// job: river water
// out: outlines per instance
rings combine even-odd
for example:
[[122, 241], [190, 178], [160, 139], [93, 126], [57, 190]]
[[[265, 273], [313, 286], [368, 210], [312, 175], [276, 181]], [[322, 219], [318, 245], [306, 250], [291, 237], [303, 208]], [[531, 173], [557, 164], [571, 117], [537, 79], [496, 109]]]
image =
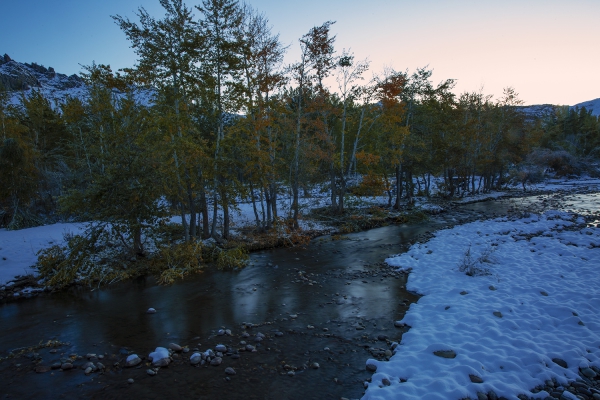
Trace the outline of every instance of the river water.
[[[580, 211], [597, 212], [598, 194], [568, 197], [539, 196], [522, 199], [490, 201], [460, 206], [429, 221], [410, 225], [390, 226], [348, 235], [339, 240], [326, 237], [315, 239], [305, 248], [285, 248], [252, 253], [250, 265], [239, 271], [213, 271], [204, 273], [168, 287], [157, 286], [151, 277], [89, 292], [82, 290], [37, 297], [0, 306], [0, 358], [10, 352], [51, 340], [65, 342], [52, 353], [50, 348], [22, 349], [19, 356], [0, 361], [0, 394], [7, 398], [150, 398], [161, 397], [211, 399], [320, 399], [359, 398], [363, 392], [363, 382], [371, 377], [364, 364], [368, 358], [384, 358], [394, 341], [399, 342], [404, 329], [393, 325], [419, 297], [405, 290], [407, 276], [390, 270], [381, 263], [389, 255], [406, 251], [411, 244], [437, 229], [479, 218], [505, 214], [511, 210], [562, 205]], [[137, 368], [123, 368], [124, 360], [132, 352], [144, 358], [158, 346], [166, 347], [171, 343], [189, 347], [190, 353], [177, 354], [169, 367], [160, 369], [155, 377], [147, 374], [147, 360]], [[35, 367], [46, 367], [72, 356], [75, 367], [83, 366], [89, 353], [100, 355], [107, 370], [86, 375], [80, 368], [69, 371], [52, 370], [36, 374]], [[188, 360], [194, 350], [213, 349], [218, 344], [229, 346], [235, 355], [225, 355], [220, 366], [192, 367]], [[257, 347], [255, 352], [237, 351], [245, 347], [242, 340]], [[226, 367], [234, 367], [236, 374], [228, 377], [224, 371]], [[254, 342], [258, 332], [264, 335], [262, 342]], [[146, 314], [148, 307], [156, 308], [157, 314]], [[231, 335], [219, 335], [219, 329], [231, 331]]]

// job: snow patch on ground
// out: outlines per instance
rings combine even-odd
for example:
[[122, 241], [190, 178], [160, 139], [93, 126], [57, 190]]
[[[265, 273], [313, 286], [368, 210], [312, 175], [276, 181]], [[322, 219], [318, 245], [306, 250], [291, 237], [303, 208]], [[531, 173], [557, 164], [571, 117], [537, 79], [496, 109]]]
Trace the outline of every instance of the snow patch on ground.
[[50, 247], [54, 245], [60, 245], [64, 244], [64, 238], [65, 234], [78, 234], [82, 232], [84, 224], [66, 223], [59, 223], [50, 225], [11, 231], [12, 230], [0, 229], [0, 284], [3, 284], [18, 275], [36, 274], [36, 272], [32, 267], [37, 261], [37, 252], [42, 249]]
[[[540, 398], [548, 396], [546, 391], [533, 395], [530, 390], [552, 378], [562, 383], [578, 378], [578, 368], [600, 365], [600, 229], [576, 226], [584, 221], [562, 212], [548, 212], [543, 215], [515, 220], [503, 218], [490, 221], [480, 221], [437, 232], [431, 241], [413, 246], [408, 252], [385, 260], [389, 265], [404, 270], [412, 270], [406, 288], [425, 296], [412, 305], [402, 321], [410, 327], [389, 362], [367, 360], [378, 367], [363, 399], [457, 399], [466, 397], [477, 398], [477, 393], [494, 391], [498, 395], [513, 399], [519, 394]], [[456, 358], [443, 358], [432, 354], [438, 350], [454, 350]], [[481, 275], [469, 276], [459, 269], [468, 263]], [[566, 370], [551, 360], [558, 358], [569, 364]], [[472, 377], [481, 378], [482, 383], [472, 383]], [[388, 387], [382, 383], [384, 377], [392, 383]]]

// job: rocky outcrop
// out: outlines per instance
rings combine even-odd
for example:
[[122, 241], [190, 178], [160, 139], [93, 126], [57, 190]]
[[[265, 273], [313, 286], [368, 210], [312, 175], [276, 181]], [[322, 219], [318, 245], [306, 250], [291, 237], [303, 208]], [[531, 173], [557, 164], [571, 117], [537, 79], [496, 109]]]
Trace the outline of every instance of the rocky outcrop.
[[51, 66], [47, 68], [36, 63], [21, 63], [14, 60], [6, 53], [0, 59], [0, 83], [7, 91], [12, 92], [13, 103], [17, 103], [20, 98], [22, 93], [26, 93], [33, 89], [42, 92], [53, 104], [55, 100], [59, 102], [63, 100], [68, 96], [79, 97], [86, 91], [85, 85], [83, 81], [79, 76], [75, 74], [68, 76], [64, 74], [57, 73]]

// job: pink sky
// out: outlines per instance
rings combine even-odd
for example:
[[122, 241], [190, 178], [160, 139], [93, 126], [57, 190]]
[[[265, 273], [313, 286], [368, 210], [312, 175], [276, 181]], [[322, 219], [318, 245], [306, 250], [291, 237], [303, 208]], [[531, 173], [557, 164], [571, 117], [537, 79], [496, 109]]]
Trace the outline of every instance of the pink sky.
[[[499, 96], [506, 85], [514, 87], [526, 104], [550, 103], [571, 105], [600, 97], [600, 76], [597, 72], [600, 64], [600, 0], [410, 0], [302, 0], [249, 0], [250, 4], [267, 16], [284, 44], [290, 44], [287, 62], [295, 61], [298, 54], [298, 39], [312, 27], [328, 20], [338, 21], [331, 29], [337, 37], [336, 49], [351, 48], [358, 59], [369, 58], [372, 63], [371, 72], [380, 73], [386, 65], [402, 72], [427, 65], [434, 70], [434, 82], [450, 78], [457, 79], [456, 91], [478, 91], [482, 86], [484, 93]], [[124, 36], [109, 16], [118, 14], [135, 19], [134, 11], [141, 5], [158, 18], [163, 12], [158, 0], [115, 0], [93, 1], [59, 0], [52, 2], [44, 0], [9, 1], [2, 5], [3, 22], [0, 26], [0, 54], [8, 53], [15, 60], [52, 66], [59, 72], [70, 74], [81, 71], [80, 64], [89, 65], [93, 61], [110, 65], [115, 69], [132, 66], [136, 59]], [[201, 1], [187, 1], [190, 6]]]

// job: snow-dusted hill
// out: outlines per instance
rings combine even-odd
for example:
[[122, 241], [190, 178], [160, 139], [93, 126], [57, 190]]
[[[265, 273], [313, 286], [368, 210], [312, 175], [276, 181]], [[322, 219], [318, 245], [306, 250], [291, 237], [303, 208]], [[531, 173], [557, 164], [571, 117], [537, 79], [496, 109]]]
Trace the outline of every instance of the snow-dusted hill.
[[591, 111], [592, 115], [599, 116], [600, 116], [600, 98], [596, 99], [579, 103], [572, 107], [576, 107], [580, 108], [584, 107], [589, 111]]
[[52, 67], [47, 68], [41, 65], [34, 63], [28, 64], [15, 61], [5, 54], [0, 60], [0, 82], [11, 94], [10, 99], [11, 103], [18, 104], [22, 96], [28, 96], [33, 90], [41, 92], [51, 103], [54, 106], [65, 101], [68, 96], [73, 97], [84, 98], [87, 94], [87, 89], [85, 84], [81, 78], [75, 74], [69, 76], [55, 72]]
[[[8, 55], [4, 54], [4, 56], [0, 56], [0, 84], [10, 92], [9, 102], [15, 105], [19, 105], [23, 96], [29, 96], [34, 91], [42, 92], [40, 93], [49, 100], [52, 107], [58, 108], [69, 97], [79, 98], [83, 100], [87, 98], [88, 94], [88, 90], [84, 81], [76, 74], [68, 76], [64, 74], [58, 73], [51, 67], [47, 68], [41, 65], [34, 63], [22, 63], [11, 59]], [[135, 94], [136, 99], [143, 105], [151, 105], [152, 91], [147, 89], [138, 89]]]

